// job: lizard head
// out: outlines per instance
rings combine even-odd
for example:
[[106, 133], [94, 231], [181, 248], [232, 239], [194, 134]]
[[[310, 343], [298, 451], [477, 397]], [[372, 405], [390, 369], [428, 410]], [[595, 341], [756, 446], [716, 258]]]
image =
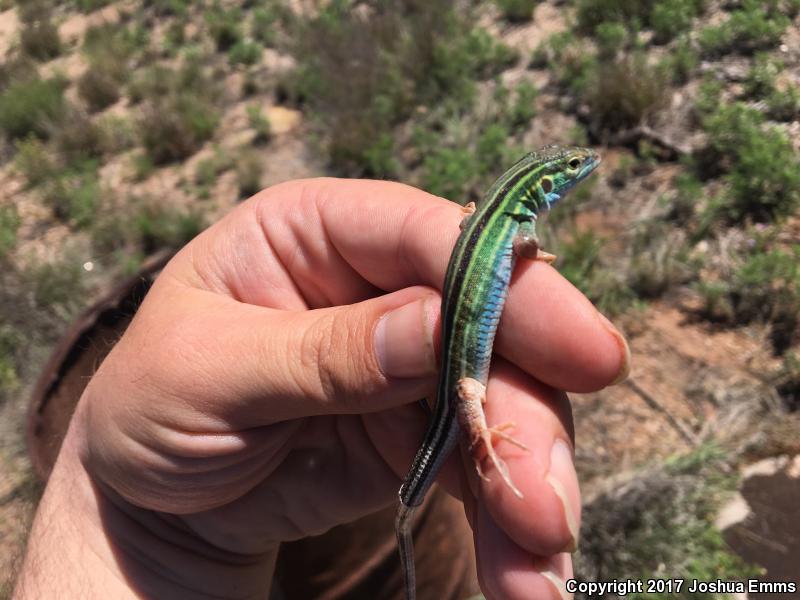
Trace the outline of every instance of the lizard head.
[[591, 174], [601, 161], [600, 155], [592, 149], [576, 147], [547, 146], [531, 154], [532, 158], [542, 165], [538, 185], [548, 208], [563, 197], [571, 188]]

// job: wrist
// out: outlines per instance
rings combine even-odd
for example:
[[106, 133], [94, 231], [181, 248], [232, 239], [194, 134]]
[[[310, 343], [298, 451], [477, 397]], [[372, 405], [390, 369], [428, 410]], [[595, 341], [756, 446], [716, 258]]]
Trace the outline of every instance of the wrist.
[[181, 518], [136, 507], [92, 477], [80, 459], [83, 437], [81, 419], [76, 415], [65, 440], [35, 517], [26, 555], [14, 598], [21, 599], [53, 596], [97, 598], [158, 597], [181, 598], [225, 597], [234, 598], [266, 598], [268, 594], [277, 550], [259, 554], [235, 554], [216, 547], [190, 530]]

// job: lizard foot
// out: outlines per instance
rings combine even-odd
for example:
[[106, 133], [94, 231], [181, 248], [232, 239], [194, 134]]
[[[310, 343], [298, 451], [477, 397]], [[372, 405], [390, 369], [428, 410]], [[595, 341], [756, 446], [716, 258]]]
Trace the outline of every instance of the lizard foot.
[[472, 378], [463, 378], [457, 382], [456, 388], [460, 401], [458, 405], [458, 414], [460, 425], [470, 438], [470, 450], [478, 476], [483, 479], [488, 481], [488, 477], [484, 473], [481, 465], [484, 458], [488, 457], [499, 473], [505, 483], [517, 497], [522, 498], [522, 494], [514, 484], [510, 476], [507, 465], [497, 454], [494, 448], [494, 438], [499, 437], [527, 451], [528, 447], [510, 436], [505, 431], [516, 426], [511, 422], [492, 427], [488, 427], [482, 405], [485, 401], [485, 385]]
[[539, 245], [539, 241], [535, 231], [535, 225], [531, 222], [521, 225], [513, 241], [513, 250], [516, 255], [522, 257], [532, 260], [542, 261], [548, 264], [552, 264], [556, 260], [557, 256], [541, 249]]
[[461, 207], [461, 211], [464, 216], [459, 226], [463, 230], [471, 216], [475, 213], [476, 209], [476, 203], [472, 201]]

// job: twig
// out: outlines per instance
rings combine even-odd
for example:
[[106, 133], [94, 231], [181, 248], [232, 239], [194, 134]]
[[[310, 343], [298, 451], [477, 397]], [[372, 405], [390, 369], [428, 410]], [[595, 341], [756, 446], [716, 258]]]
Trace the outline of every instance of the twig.
[[700, 443], [698, 437], [687, 427], [682, 422], [678, 420], [650, 394], [643, 389], [631, 379], [625, 381], [625, 385], [642, 398], [647, 405], [654, 410], [661, 413], [666, 419], [669, 424], [692, 446], [696, 446]]
[[675, 159], [691, 153], [691, 148], [673, 141], [664, 135], [656, 131], [645, 125], [639, 125], [639, 126], [617, 133], [608, 140], [611, 145], [628, 146], [636, 144], [643, 139], [652, 143], [660, 147], [668, 152], [667, 158]]

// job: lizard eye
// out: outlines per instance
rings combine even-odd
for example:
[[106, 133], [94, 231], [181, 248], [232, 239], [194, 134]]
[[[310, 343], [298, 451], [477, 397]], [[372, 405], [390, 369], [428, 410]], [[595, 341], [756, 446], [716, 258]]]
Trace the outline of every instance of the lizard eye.
[[582, 161], [578, 158], [572, 158], [568, 163], [569, 168], [574, 170], [578, 169], [581, 165]]
[[551, 192], [553, 188], [553, 184], [552, 179], [548, 178], [550, 177], [546, 177], [541, 180], [541, 187], [545, 194], [549, 194]]

